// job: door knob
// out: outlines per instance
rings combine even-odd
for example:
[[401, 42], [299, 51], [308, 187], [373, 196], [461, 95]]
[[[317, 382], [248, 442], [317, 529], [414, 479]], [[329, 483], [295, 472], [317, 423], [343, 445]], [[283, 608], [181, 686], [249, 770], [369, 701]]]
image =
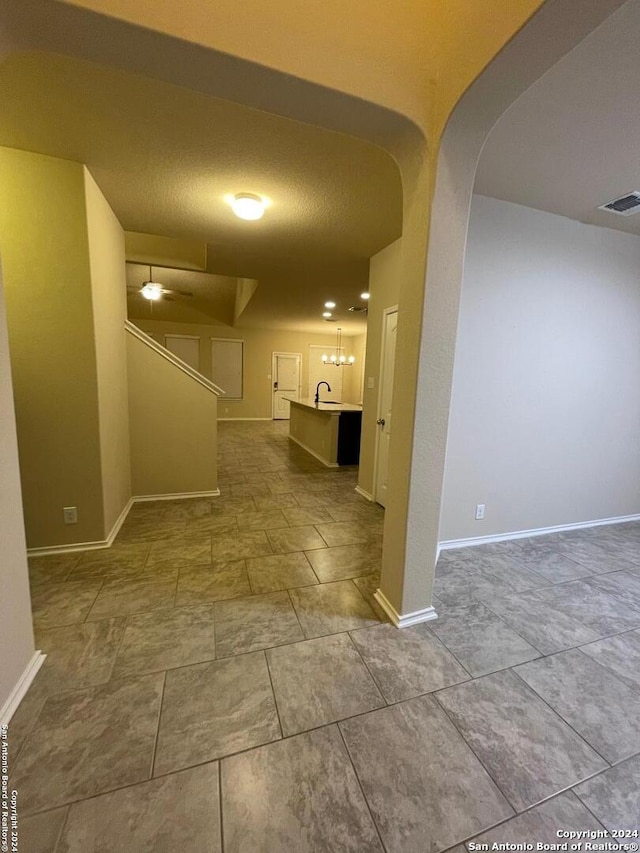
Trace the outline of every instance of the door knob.
[[383, 426], [385, 425], [385, 419], [383, 418], [379, 418], [376, 422], [378, 425]]

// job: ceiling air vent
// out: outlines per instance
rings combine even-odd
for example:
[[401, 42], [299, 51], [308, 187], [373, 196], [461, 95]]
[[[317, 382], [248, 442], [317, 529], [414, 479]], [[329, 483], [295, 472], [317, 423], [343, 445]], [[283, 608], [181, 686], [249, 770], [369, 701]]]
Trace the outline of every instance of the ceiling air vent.
[[640, 191], [633, 191], [600, 206], [599, 209], [605, 210], [623, 216], [629, 216], [634, 214], [640, 212]]

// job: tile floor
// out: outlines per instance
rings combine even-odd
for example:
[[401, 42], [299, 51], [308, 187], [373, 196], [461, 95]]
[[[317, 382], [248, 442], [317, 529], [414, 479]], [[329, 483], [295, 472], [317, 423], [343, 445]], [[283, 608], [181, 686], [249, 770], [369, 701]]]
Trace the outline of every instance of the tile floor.
[[437, 853], [469, 840], [557, 843], [556, 830], [636, 829], [640, 814], [640, 524], [605, 527], [442, 553], [436, 580], [437, 621], [400, 632], [388, 625], [372, 598], [379, 576], [383, 511], [354, 494], [355, 470], [328, 471], [287, 440], [285, 423], [222, 423], [219, 430], [221, 498], [135, 505], [111, 550], [30, 560], [36, 640], [49, 657], [10, 724], [11, 785], [18, 788], [22, 853], [168, 853], [179, 849], [188, 853], [346, 853]]

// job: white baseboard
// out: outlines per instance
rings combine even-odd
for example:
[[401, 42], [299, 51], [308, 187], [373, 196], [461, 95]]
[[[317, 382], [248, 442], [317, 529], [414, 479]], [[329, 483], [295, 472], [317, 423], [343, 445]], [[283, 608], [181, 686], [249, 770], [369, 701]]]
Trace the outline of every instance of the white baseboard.
[[130, 498], [113, 526], [111, 531], [106, 541], [109, 548], [112, 545], [124, 522], [134, 502], [135, 498]]
[[517, 531], [506, 533], [452, 540], [441, 541], [438, 546], [438, 551], [475, 546], [550, 534], [561, 532], [640, 521], [640, 514], [601, 519], [555, 526]]
[[220, 496], [220, 489], [215, 490], [180, 493], [171, 493], [137, 496], [132, 499], [133, 503], [154, 501], [177, 500], [212, 497], [216, 497]]
[[290, 435], [288, 437], [295, 443], [319, 461], [326, 467], [333, 468], [338, 468], [340, 467], [338, 463], [329, 462], [323, 458], [316, 452], [314, 451], [294, 436]]
[[27, 557], [43, 556], [75, 552], [96, 550], [109, 548], [113, 544], [113, 539], [110, 541], [106, 540], [78, 542], [80, 543], [70, 543], [62, 545], [28, 548], [27, 553]]
[[41, 651], [36, 651], [0, 710], [0, 725], [8, 725], [11, 719], [35, 678], [46, 657]]
[[419, 624], [436, 619], [437, 614], [433, 606], [428, 607], [421, 610], [401, 615], [396, 610], [379, 588], [374, 594], [374, 598], [391, 620], [392, 624], [398, 628], [404, 628]]
[[374, 502], [374, 496], [362, 488], [357, 484], [354, 491], [363, 497], [370, 502]]
[[52, 546], [27, 548], [27, 556], [32, 557], [105, 549], [111, 547], [133, 504], [140, 502], [191, 499], [205, 497], [219, 497], [221, 493], [219, 489], [214, 490], [193, 492], [135, 496], [130, 498], [113, 527], [106, 540], [90, 541]]
[[269, 417], [267, 418], [256, 418], [234, 417], [230, 417], [226, 418], [217, 418], [217, 421], [226, 421], [224, 422], [233, 421], [271, 421], [274, 419]]

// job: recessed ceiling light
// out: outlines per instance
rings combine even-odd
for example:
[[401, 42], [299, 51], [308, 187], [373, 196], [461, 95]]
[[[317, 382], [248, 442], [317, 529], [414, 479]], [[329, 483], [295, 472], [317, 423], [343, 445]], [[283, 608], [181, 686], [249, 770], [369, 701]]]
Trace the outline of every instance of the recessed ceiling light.
[[330, 318], [332, 315], [333, 314], [329, 311], [326, 311], [321, 315], [325, 318]]
[[364, 300], [369, 300], [370, 297], [370, 293], [368, 292], [364, 292], [360, 294], [360, 298]]
[[330, 309], [332, 309], [336, 307], [336, 303], [333, 301], [329, 301], [325, 302], [325, 308]]
[[231, 205], [235, 215], [242, 219], [251, 221], [261, 219], [264, 213], [265, 205], [263, 199], [256, 195], [247, 193], [238, 193], [233, 198]]

